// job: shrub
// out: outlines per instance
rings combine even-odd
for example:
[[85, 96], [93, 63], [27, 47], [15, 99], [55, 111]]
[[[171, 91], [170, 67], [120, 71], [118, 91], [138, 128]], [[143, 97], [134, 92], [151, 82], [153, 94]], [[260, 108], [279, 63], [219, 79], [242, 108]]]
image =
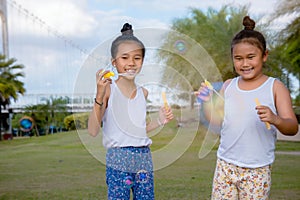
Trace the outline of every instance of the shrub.
[[82, 129], [86, 129], [88, 124], [88, 121], [89, 113], [77, 113], [68, 116], [64, 118], [64, 123], [65, 127], [69, 130]]

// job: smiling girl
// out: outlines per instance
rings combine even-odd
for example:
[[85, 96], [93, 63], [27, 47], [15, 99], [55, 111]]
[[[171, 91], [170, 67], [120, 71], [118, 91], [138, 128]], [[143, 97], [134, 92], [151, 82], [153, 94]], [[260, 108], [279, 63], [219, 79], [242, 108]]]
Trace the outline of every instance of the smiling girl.
[[[217, 161], [213, 183], [212, 195], [212, 199], [268, 199], [271, 185], [271, 166], [275, 159], [274, 154], [277, 130], [286, 135], [295, 135], [298, 130], [298, 123], [292, 108], [290, 93], [283, 83], [276, 79], [268, 76], [263, 73], [263, 67], [268, 57], [268, 53], [264, 36], [259, 32], [254, 30], [255, 22], [246, 15], [243, 20], [244, 29], [235, 35], [231, 44], [231, 52], [234, 68], [238, 76], [225, 82], [220, 92], [224, 97], [224, 101], [222, 105], [224, 112], [224, 118], [220, 121], [215, 123], [222, 124], [220, 143], [217, 153]], [[206, 96], [202, 95], [207, 89], [204, 83], [199, 90], [198, 97], [204, 101], [210, 100], [211, 95]], [[261, 106], [255, 100], [259, 99]], [[208, 108], [205, 102], [204, 107]]]
[[172, 112], [170, 108], [161, 107], [158, 119], [146, 124], [146, 100], [148, 95], [148, 91], [135, 83], [135, 77], [141, 70], [143, 64], [145, 53], [145, 48], [142, 42], [133, 35], [132, 25], [125, 23], [121, 31], [122, 35], [118, 37], [112, 42], [111, 51], [111, 62], [118, 72], [118, 79], [114, 81], [105, 75], [111, 72], [100, 69], [96, 74], [97, 86], [97, 91], [94, 106], [89, 118], [88, 125], [88, 130], [91, 136], [95, 136], [99, 133], [101, 122], [103, 122], [103, 146], [107, 149], [106, 160], [106, 181], [108, 188], [108, 200], [122, 199], [125, 200], [130, 199], [130, 191], [132, 191], [133, 199], [154, 200], [153, 166], [151, 152], [149, 147], [152, 143], [151, 139], [147, 136], [148, 132], [172, 120], [173, 116]]

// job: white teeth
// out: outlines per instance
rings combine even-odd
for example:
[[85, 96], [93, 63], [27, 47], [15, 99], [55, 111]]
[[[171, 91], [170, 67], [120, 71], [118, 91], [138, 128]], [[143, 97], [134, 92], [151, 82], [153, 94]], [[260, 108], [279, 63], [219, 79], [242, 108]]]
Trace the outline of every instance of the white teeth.
[[254, 69], [252, 68], [248, 69], [242, 69], [242, 71], [250, 71]]
[[127, 73], [129, 73], [133, 74], [137, 71], [133, 70], [126, 70]]

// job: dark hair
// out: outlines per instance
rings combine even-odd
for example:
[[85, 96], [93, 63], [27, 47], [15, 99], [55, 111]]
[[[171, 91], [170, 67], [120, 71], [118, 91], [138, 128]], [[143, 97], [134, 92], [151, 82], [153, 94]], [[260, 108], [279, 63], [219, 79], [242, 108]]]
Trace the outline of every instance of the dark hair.
[[242, 42], [246, 42], [255, 46], [259, 48], [262, 52], [263, 55], [266, 51], [266, 41], [263, 35], [259, 32], [254, 30], [255, 26], [255, 21], [250, 18], [249, 16], [245, 16], [243, 19], [243, 21], [244, 29], [235, 35], [236, 36], [232, 39], [231, 46], [231, 54], [234, 46], [235, 45]]
[[145, 49], [144, 45], [138, 38], [133, 35], [132, 25], [128, 24], [130, 23], [125, 23], [122, 28], [121, 31], [122, 35], [117, 37], [112, 43], [111, 50], [111, 54], [112, 58], [116, 58], [117, 52], [118, 50], [118, 46], [122, 43], [128, 41], [132, 41], [137, 42], [141, 47], [143, 59], [145, 55]]

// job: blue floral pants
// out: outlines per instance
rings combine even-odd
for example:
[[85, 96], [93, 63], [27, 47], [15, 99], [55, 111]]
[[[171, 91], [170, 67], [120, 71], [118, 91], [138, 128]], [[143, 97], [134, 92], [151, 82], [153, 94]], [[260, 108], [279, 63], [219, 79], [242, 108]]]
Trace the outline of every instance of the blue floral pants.
[[153, 170], [153, 166], [151, 152], [149, 147], [120, 147], [116, 148], [112, 148], [108, 149], [106, 156], [106, 181], [108, 188], [108, 200], [130, 200], [130, 191], [132, 191], [133, 197], [134, 200], [154, 200], [154, 191]]

